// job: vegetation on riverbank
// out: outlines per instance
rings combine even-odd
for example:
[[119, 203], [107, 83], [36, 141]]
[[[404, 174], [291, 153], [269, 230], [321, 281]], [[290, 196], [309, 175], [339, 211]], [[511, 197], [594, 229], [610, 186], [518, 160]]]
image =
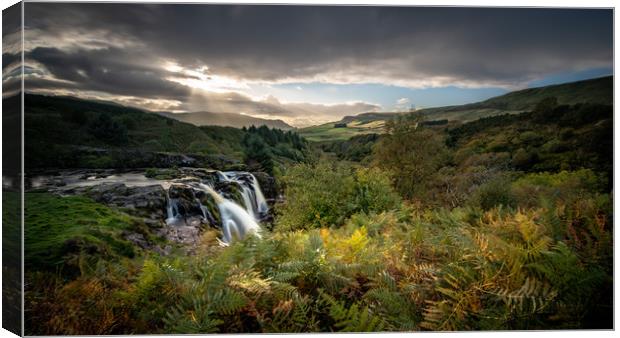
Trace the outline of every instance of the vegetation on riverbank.
[[[500, 330], [613, 328], [613, 215], [612, 210], [613, 106], [592, 103], [562, 104], [562, 100], [543, 98], [528, 112], [489, 117], [467, 123], [425, 124], [421, 114], [408, 114], [385, 123], [386, 134], [361, 135], [347, 140], [309, 144], [295, 133], [260, 128], [240, 129], [212, 127], [199, 128], [232, 153], [238, 153], [247, 167], [272, 173], [283, 196], [275, 206], [273, 229], [263, 231], [262, 239], [251, 237], [223, 248], [217, 244], [219, 229], [206, 230], [191, 255], [175, 250], [166, 255], [146, 250], [129, 249], [118, 235], [127, 227], [151, 234], [137, 219], [84, 198], [27, 193], [26, 258], [33, 268], [27, 272], [27, 335], [248, 332], [385, 331], [432, 330]], [[60, 250], [76, 236], [89, 240], [71, 250]], [[164, 178], [171, 172], [151, 168], [147, 175]], [[68, 269], [77, 261], [79, 269]]]
[[[261, 240], [250, 238], [224, 249], [216, 244], [217, 231], [207, 231], [195, 256], [162, 256], [149, 254], [135, 260], [111, 261], [102, 257], [95, 269], [86, 269], [75, 279], [62, 283], [50, 274], [33, 276], [36, 293], [28, 293], [37, 321], [32, 323], [33, 334], [68, 334], [254, 332], [368, 331], [395, 330], [554, 329], [607, 327], [611, 322], [612, 263], [611, 202], [609, 195], [598, 192], [589, 172], [563, 173], [550, 175], [528, 174], [509, 186], [519, 208], [497, 205], [485, 211], [479, 206], [431, 210], [406, 203], [385, 211], [360, 211], [315, 229], [289, 230], [287, 223], [277, 224], [276, 229]], [[309, 224], [304, 217], [319, 210], [337, 211], [329, 200], [320, 200], [297, 215], [300, 224]], [[302, 185], [306, 194], [311, 197], [321, 189], [308, 187], [304, 181], [289, 181], [290, 190]], [[306, 205], [306, 200], [294, 197], [287, 200], [290, 209]], [[301, 169], [328, 175], [331, 171], [318, 167]], [[354, 204], [358, 198], [351, 195], [339, 203]], [[46, 294], [44, 302], [35, 301], [40, 293]], [[380, 188], [388, 192], [392, 188], [379, 182]], [[475, 195], [471, 205], [483, 202]], [[370, 193], [368, 198], [384, 196]]]

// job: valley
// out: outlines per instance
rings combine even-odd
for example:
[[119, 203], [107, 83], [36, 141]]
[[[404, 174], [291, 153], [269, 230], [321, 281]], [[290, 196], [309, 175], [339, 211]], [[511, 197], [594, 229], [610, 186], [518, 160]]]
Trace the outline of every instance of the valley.
[[609, 77], [578, 83], [512, 93], [479, 103], [462, 106], [426, 109], [409, 113], [370, 113], [347, 117], [337, 122], [296, 130], [285, 130], [263, 126], [198, 126], [144, 110], [71, 98], [27, 94], [25, 226], [28, 334], [130, 334], [163, 333], [373, 331], [604, 328], [611, 324], [612, 248], [613, 110]]

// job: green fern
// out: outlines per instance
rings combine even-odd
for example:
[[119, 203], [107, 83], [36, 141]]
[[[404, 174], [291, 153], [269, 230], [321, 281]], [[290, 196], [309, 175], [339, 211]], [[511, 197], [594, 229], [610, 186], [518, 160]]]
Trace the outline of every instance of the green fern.
[[168, 312], [164, 321], [166, 327], [166, 331], [172, 333], [181, 333], [185, 334], [192, 333], [213, 333], [218, 332], [218, 325], [224, 324], [223, 320], [215, 318], [214, 312], [197, 298], [193, 300], [192, 305], [188, 308], [185, 304], [176, 306]]
[[321, 299], [329, 308], [329, 315], [334, 321], [334, 326], [338, 331], [347, 332], [378, 332], [383, 330], [385, 326], [383, 319], [375, 315], [366, 307], [360, 308], [358, 304], [354, 303], [348, 309], [343, 302], [337, 300], [326, 293], [320, 291]]
[[522, 286], [515, 290], [501, 290], [497, 291], [497, 295], [504, 301], [511, 312], [524, 313], [534, 313], [539, 312], [545, 309], [557, 295], [557, 292], [548, 284], [533, 278], [527, 278]]

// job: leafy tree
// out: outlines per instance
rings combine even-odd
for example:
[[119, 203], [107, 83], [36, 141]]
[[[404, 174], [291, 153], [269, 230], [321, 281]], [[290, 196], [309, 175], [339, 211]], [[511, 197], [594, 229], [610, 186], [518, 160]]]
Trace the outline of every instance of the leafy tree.
[[444, 139], [437, 131], [419, 126], [420, 118], [414, 115], [409, 115], [386, 122], [386, 128], [387, 134], [373, 147], [373, 164], [389, 172], [394, 182], [396, 188], [404, 198], [422, 198], [426, 192], [426, 184], [433, 174], [446, 163], [448, 154]]
[[242, 142], [245, 148], [245, 163], [252, 168], [272, 174], [273, 173], [274, 165], [272, 155], [268, 145], [260, 136], [249, 133], [244, 138]]
[[89, 128], [90, 132], [97, 138], [107, 143], [114, 145], [121, 145], [126, 143], [128, 139], [127, 128], [122, 124], [116, 121], [106, 113], [100, 113], [96, 119], [92, 122]]

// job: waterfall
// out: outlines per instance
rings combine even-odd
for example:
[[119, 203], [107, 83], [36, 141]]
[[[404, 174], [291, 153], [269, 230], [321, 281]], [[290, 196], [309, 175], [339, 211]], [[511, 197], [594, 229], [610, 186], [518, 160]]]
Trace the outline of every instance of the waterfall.
[[242, 187], [242, 197], [247, 210], [249, 214], [258, 220], [268, 212], [269, 210], [266, 200], [261, 190], [257, 179], [253, 174], [241, 172], [218, 172], [218, 176], [224, 178], [222, 179], [228, 182], [236, 182]]
[[[218, 187], [224, 189], [223, 191], [230, 192], [229, 188], [235, 188], [240, 194], [242, 199], [241, 205], [227, 199], [214, 189], [209, 180], [203, 180], [184, 182], [176, 182], [180, 189], [192, 189], [191, 195], [188, 191], [183, 193], [177, 198], [170, 198], [170, 185], [165, 189], [167, 202], [166, 210], [167, 216], [166, 225], [187, 225], [187, 222], [194, 222], [200, 218], [206, 223], [213, 224], [217, 222], [211, 213], [212, 211], [205, 206], [197, 196], [195, 192], [199, 190], [213, 197], [220, 215], [219, 221], [222, 231], [221, 244], [228, 245], [236, 238], [242, 239], [249, 234], [252, 233], [260, 237], [260, 227], [258, 222], [265, 216], [269, 209], [256, 177], [248, 172], [224, 172], [216, 171]], [[192, 201], [185, 201], [191, 196]]]
[[260, 214], [264, 214], [268, 212], [269, 209], [265, 198], [260, 188], [258, 181], [254, 175], [250, 173], [250, 175], [252, 179], [252, 186], [255, 194], [255, 198], [258, 210]]
[[219, 179], [222, 181], [228, 182], [231, 181], [229, 177], [224, 173], [220, 171], [217, 171], [216, 173]]
[[210, 194], [214, 198], [220, 212], [222, 226], [223, 238], [222, 242], [225, 244], [231, 244], [234, 235], [242, 239], [248, 234], [252, 233], [259, 237], [260, 237], [260, 228], [253, 217], [244, 209], [242, 207], [231, 201], [227, 200], [209, 186], [199, 182], [199, 187], [204, 191]]
[[253, 219], [257, 219], [257, 218], [254, 212], [254, 205], [252, 201], [253, 200], [252, 196], [252, 192], [249, 188], [242, 184], [239, 185], [242, 187], [242, 197], [248, 213]]
[[170, 225], [176, 223], [178, 220], [176, 216], [178, 215], [178, 208], [176, 200], [174, 200], [170, 198], [168, 190], [166, 190], [167, 208], [167, 215], [166, 224]]

